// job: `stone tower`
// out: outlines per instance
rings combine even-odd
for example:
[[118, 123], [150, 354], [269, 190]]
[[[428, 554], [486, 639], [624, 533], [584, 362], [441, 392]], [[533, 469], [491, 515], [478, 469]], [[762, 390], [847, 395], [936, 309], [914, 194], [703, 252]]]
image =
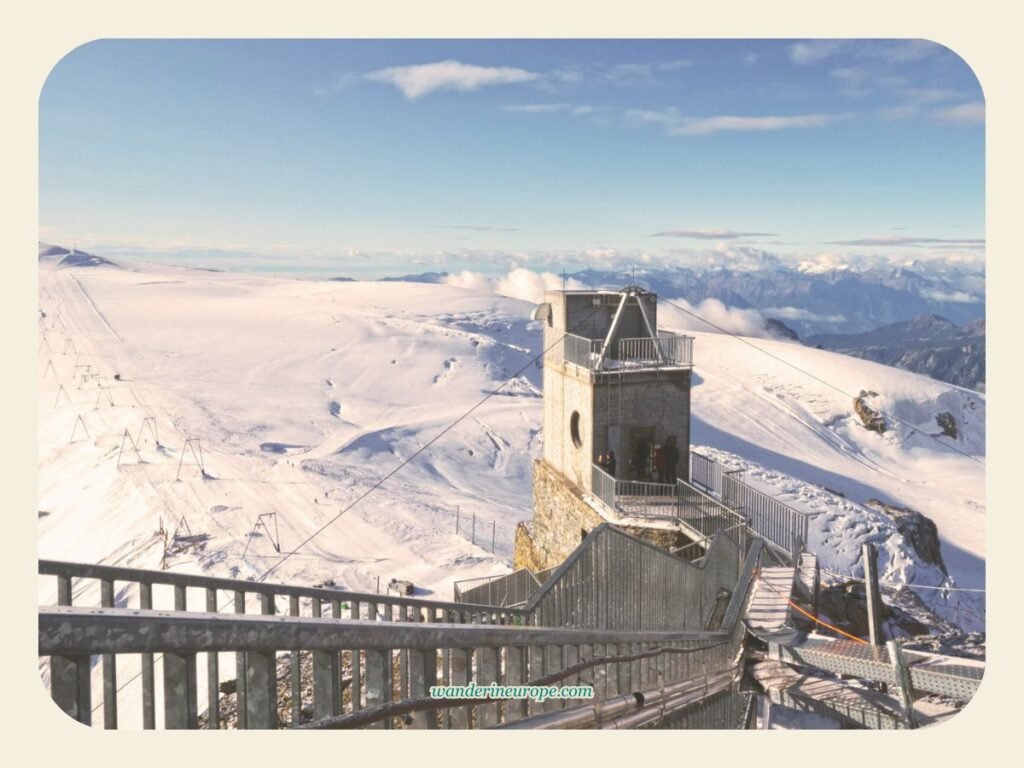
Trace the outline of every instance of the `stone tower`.
[[[670, 442], [678, 454], [674, 477], [688, 481], [692, 338], [657, 332], [657, 295], [632, 285], [619, 291], [549, 291], [534, 316], [544, 323], [544, 456], [534, 465], [534, 520], [517, 530], [515, 566], [540, 570], [559, 563], [591, 528], [605, 521], [622, 524], [625, 515], [633, 527], [650, 529], [648, 538], [665, 537], [665, 526], [645, 526], [623, 503], [624, 497], [675, 496], [675, 487], [668, 467], [657, 459], [666, 455]], [[611, 452], [615, 457], [614, 478], [598, 465], [598, 458]]]

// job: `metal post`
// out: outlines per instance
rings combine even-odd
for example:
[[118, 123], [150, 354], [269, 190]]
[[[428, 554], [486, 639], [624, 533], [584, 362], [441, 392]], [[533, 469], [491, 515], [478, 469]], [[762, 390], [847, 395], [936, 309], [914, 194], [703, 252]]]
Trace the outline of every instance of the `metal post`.
[[[117, 693], [116, 656], [112, 654], [103, 654], [102, 660], [104, 727], [108, 729], [117, 729], [118, 714], [117, 709]], [[104, 578], [101, 582], [101, 606], [105, 608], [112, 608], [114, 604], [114, 580]]]
[[[220, 725], [219, 703], [220, 699], [219, 688], [219, 656], [217, 652], [209, 652], [207, 660], [207, 694], [208, 728], [214, 730], [219, 729]], [[213, 588], [206, 588], [206, 612], [213, 613], [218, 613], [217, 596], [217, 590]]]
[[[296, 727], [301, 724], [301, 652], [297, 649], [293, 649], [290, 655], [291, 719], [291, 726]], [[289, 615], [296, 617], [301, 615], [299, 596], [290, 596], [289, 601]]]
[[[142, 682], [143, 708], [143, 729], [155, 729], [155, 715], [156, 711], [154, 673], [154, 655], [150, 653], [144, 653], [141, 658], [142, 668], [141, 672]], [[140, 582], [140, 609], [147, 610], [152, 610], [152, 584], [145, 582]]]
[[460, 534], [460, 506], [456, 504], [456, 534]]
[[50, 661], [51, 681], [50, 686], [52, 698], [63, 711], [83, 724], [91, 725], [91, 699], [90, 656], [51, 656]]
[[913, 708], [913, 693], [910, 673], [903, 656], [901, 647], [897, 640], [889, 640], [887, 646], [896, 679], [899, 696], [908, 728], [915, 730], [918, 726]]
[[868, 543], [862, 546], [862, 555], [864, 567], [869, 634], [870, 643], [875, 646], [883, 645], [881, 618], [881, 598], [878, 581], [877, 552], [874, 546]]
[[472, 524], [471, 543], [475, 545], [475, 509], [472, 515]]
[[492, 555], [495, 551], [496, 527], [496, 521], [492, 521]]
[[[247, 717], [248, 707], [247, 702], [246, 653], [239, 650], [236, 654], [236, 692], [237, 728], [242, 729], [247, 729]], [[234, 606], [236, 614], [245, 614], [246, 610], [246, 592], [236, 590], [234, 594]]]

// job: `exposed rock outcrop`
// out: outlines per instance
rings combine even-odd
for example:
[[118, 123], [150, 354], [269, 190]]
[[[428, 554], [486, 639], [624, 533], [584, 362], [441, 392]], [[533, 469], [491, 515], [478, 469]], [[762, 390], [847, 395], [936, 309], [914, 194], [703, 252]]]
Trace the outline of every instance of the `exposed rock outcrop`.
[[877, 499], [870, 499], [865, 506], [881, 511], [893, 520], [899, 531], [924, 562], [937, 566], [945, 576], [949, 574], [943, 560], [937, 527], [931, 519], [921, 513], [908, 508], [887, 504]]
[[[884, 639], [927, 636], [936, 633], [952, 635], [961, 631], [957, 627], [929, 609], [914, 592], [907, 588], [881, 587], [883, 598], [881, 612]], [[867, 637], [869, 632], [866, 602], [866, 588], [864, 582], [856, 579], [821, 588], [818, 602], [820, 614], [837, 627], [857, 637]]]
[[886, 431], [887, 425], [883, 415], [866, 403], [868, 398], [878, 396], [877, 392], [861, 390], [859, 396], [854, 399], [853, 403], [854, 409], [864, 426], [868, 429], [882, 434]]
[[936, 415], [936, 421], [943, 434], [957, 440], [958, 434], [956, 421], [952, 413], [945, 411]]

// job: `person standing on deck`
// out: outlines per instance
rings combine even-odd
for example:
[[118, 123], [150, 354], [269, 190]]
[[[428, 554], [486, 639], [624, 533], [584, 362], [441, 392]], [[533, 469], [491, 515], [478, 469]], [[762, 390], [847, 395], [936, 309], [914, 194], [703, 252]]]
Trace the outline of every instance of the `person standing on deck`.
[[666, 478], [663, 481], [673, 485], [677, 482], [677, 466], [679, 459], [679, 451], [676, 442], [675, 436], [670, 436], [662, 450]]

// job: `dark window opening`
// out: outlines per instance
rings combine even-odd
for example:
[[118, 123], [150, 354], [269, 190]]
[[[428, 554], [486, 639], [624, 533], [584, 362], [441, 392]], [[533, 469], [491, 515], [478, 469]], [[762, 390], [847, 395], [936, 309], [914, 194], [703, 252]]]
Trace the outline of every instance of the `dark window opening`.
[[583, 444], [580, 431], [580, 415], [578, 411], [574, 411], [571, 416], [570, 423], [570, 432], [573, 443], [576, 448], [581, 448]]

